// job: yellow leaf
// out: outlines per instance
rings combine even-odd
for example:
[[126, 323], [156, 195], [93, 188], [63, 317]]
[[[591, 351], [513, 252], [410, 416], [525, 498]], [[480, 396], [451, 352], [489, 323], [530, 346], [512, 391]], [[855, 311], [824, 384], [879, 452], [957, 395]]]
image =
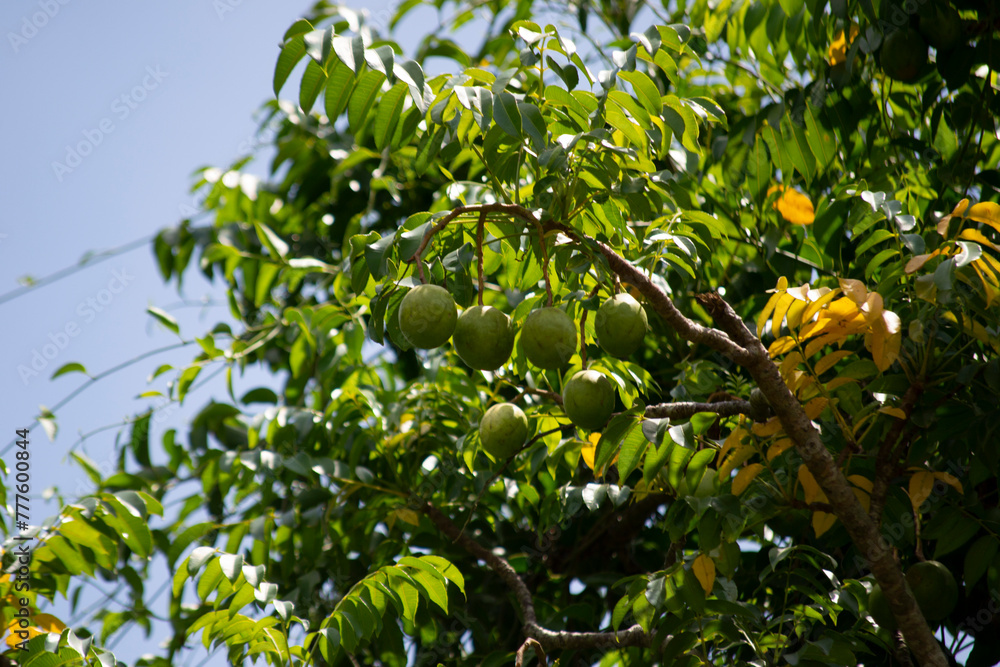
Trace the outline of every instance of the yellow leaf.
[[[6, 646], [13, 648], [19, 643], [30, 639], [44, 633], [38, 628], [31, 626], [24, 628], [19, 628], [19, 621], [16, 619], [10, 623], [8, 628], [11, 634], [5, 639]], [[26, 632], [28, 636], [24, 637], [14, 634], [15, 631], [20, 632]]]
[[732, 488], [732, 494], [739, 496], [744, 492], [755, 478], [765, 467], [759, 463], [754, 463], [743, 468], [739, 471], [733, 481]]
[[807, 322], [811, 321], [823, 307], [834, 299], [840, 293], [839, 290], [831, 290], [828, 288], [824, 288], [814, 291], [819, 293], [814, 296], [810, 293], [811, 302], [802, 314], [802, 321]]
[[972, 266], [979, 278], [983, 286], [987, 308], [997, 296], [997, 287], [993, 282], [995, 279], [987, 264], [980, 259], [972, 262]]
[[823, 411], [829, 402], [827, 398], [819, 397], [809, 401], [804, 407], [805, 414], [812, 420], [817, 418]]
[[794, 445], [793, 441], [789, 438], [783, 438], [774, 442], [769, 448], [766, 455], [769, 462], [773, 460], [789, 449]]
[[782, 192], [781, 196], [775, 202], [773, 207], [778, 210], [784, 219], [795, 225], [809, 225], [815, 220], [815, 209], [810, 199], [805, 195], [795, 190], [782, 185], [769, 187], [768, 194], [778, 191]]
[[777, 287], [773, 290], [769, 290], [772, 294], [764, 308], [758, 317], [757, 324], [757, 335], [760, 336], [768, 319], [778, 302], [783, 298], [787, 285], [787, 279], [783, 276], [778, 279]]
[[59, 619], [49, 614], [41, 613], [32, 617], [33, 624], [45, 632], [54, 633], [60, 633], [68, 627]]
[[868, 296], [868, 292], [863, 282], [855, 279], [839, 279], [840, 287], [845, 296], [853, 301], [856, 305], [860, 306], [866, 302]]
[[785, 317], [787, 326], [790, 330], [794, 330], [800, 327], [803, 314], [810, 304], [808, 300], [795, 300], [789, 308]]
[[596, 449], [596, 446], [600, 438], [600, 433], [591, 433], [588, 437], [588, 442], [584, 444], [581, 450], [581, 455], [586, 465], [592, 470], [594, 470], [594, 465]]
[[827, 392], [832, 392], [838, 388], [844, 385], [857, 382], [857, 380], [853, 378], [841, 377], [837, 377], [825, 384]]
[[908, 419], [905, 411], [897, 407], [888, 406], [884, 406], [878, 410], [879, 413], [886, 414], [902, 420]]
[[963, 487], [960, 481], [951, 474], [943, 472], [935, 472], [933, 474], [934, 478], [950, 485], [959, 493], [964, 495]]
[[926, 471], [920, 471], [913, 474], [910, 480], [908, 491], [914, 511], [918, 513], [921, 506], [929, 497], [932, 493], [935, 479], [934, 474]]
[[938, 254], [937, 249], [931, 253], [917, 255], [911, 258], [904, 267], [904, 272], [910, 274], [922, 268], [925, 263]]
[[[588, 442], [584, 444], [581, 450], [581, 455], [586, 465], [592, 470], [594, 470], [595, 455], [597, 443], [599, 442], [601, 435], [600, 433], [591, 433], [588, 437]], [[618, 458], [618, 454], [616, 453], [613, 459], [608, 465], [609, 466], [617, 462]]]
[[756, 453], [756, 448], [748, 443], [733, 451], [731, 456], [726, 459], [719, 468], [719, 477], [723, 479], [729, 478], [733, 470], [744, 463], [748, 459]]
[[711, 593], [713, 587], [715, 576], [715, 565], [713, 560], [702, 552], [694, 561], [692, 565], [693, 572], [704, 590], [706, 594]]
[[864, 490], [869, 493], [870, 493], [873, 487], [873, 481], [861, 475], [856, 474], [846, 477], [854, 486]]
[[849, 37], [845, 36], [845, 32], [840, 30], [831, 44], [828, 51], [828, 63], [832, 66], [845, 62], [849, 44], [856, 38], [859, 33], [859, 29], [857, 25], [852, 23], [849, 30]]
[[759, 437], [767, 437], [777, 434], [782, 428], [779, 418], [775, 416], [762, 423], [755, 423], [752, 427], [753, 433]]
[[796, 351], [786, 356], [779, 366], [779, 372], [786, 381], [791, 373], [797, 368], [799, 364], [804, 363], [804, 360], [801, 353]]
[[866, 337], [866, 346], [872, 353], [873, 360], [880, 371], [884, 371], [890, 367], [899, 356], [902, 335], [901, 330], [901, 320], [896, 314], [890, 311], [884, 311], [881, 318], [872, 323], [871, 330]]
[[960, 216], [965, 211], [969, 204], [968, 198], [963, 198], [955, 207], [950, 215], [953, 216]]
[[848, 336], [853, 332], [843, 328], [835, 328], [834, 330], [809, 342], [805, 348], [805, 356], [809, 358], [825, 347], [831, 344], [844, 342]]
[[741, 428], [737, 428], [729, 435], [720, 451], [718, 459], [719, 477], [723, 479], [729, 478], [732, 472], [755, 453], [755, 449], [752, 444], [744, 444], [743, 440], [749, 434]]
[[415, 526], [420, 526], [420, 514], [413, 510], [406, 508], [398, 508], [393, 513], [393, 518], [400, 520]]
[[788, 309], [796, 299], [786, 292], [780, 298], [775, 306], [772, 318], [772, 324], [771, 328], [772, 334], [776, 338], [780, 336], [782, 322]]
[[808, 503], [819, 502], [826, 502], [826, 496], [805, 464], [801, 464], [799, 468], [797, 477], [799, 483], [803, 489], [805, 501]]
[[958, 238], [970, 240], [985, 246], [998, 250], [1000, 250], [1000, 247], [993, 243], [984, 235], [978, 230], [971, 228], [965, 228], [958, 236]]
[[989, 225], [1000, 232], [1000, 204], [993, 202], [981, 202], [971, 206], [966, 213], [964, 217]]
[[854, 352], [850, 350], [839, 350], [826, 355], [815, 364], [814, 370], [817, 375], [820, 375], [830, 369], [839, 361], [854, 354]]
[[779, 356], [796, 347], [796, 340], [790, 336], [785, 336], [773, 342], [769, 347], [769, 353], [772, 358]]
[[816, 536], [819, 537], [830, 529], [836, 522], [836, 515], [825, 512], [818, 511], [813, 512], [812, 523]]

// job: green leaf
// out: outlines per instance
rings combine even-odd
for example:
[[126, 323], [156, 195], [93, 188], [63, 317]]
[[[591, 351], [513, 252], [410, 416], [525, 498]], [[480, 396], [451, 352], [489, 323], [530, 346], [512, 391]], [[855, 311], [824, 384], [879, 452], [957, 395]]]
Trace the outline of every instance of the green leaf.
[[389, 143], [395, 130], [403, 109], [406, 92], [406, 83], [399, 82], [380, 98], [377, 109], [374, 127], [374, 136], [376, 147], [380, 150], [384, 149]]
[[54, 379], [68, 373], [75, 372], [81, 372], [89, 377], [89, 374], [86, 369], [82, 364], [76, 362], [72, 362], [63, 365], [53, 373], [50, 379]]
[[623, 440], [634, 429], [640, 429], [639, 433], [641, 437], [641, 429], [637, 415], [626, 413], [614, 417], [605, 428], [599, 439], [595, 452], [594, 468], [598, 475], [602, 474], [605, 469], [619, 449]]
[[994, 535], [983, 535], [973, 543], [966, 552], [964, 562], [964, 579], [967, 590], [971, 590], [979, 580], [986, 572], [997, 553], [1000, 542]]
[[746, 170], [747, 184], [754, 201], [759, 205], [763, 202], [766, 192], [773, 178], [773, 168], [766, 142], [758, 135], [750, 149], [746, 164]]
[[153, 306], [147, 307], [147, 313], [151, 315], [168, 329], [174, 333], [179, 335], [179, 326], [176, 320], [170, 315], [161, 309]]
[[375, 100], [382, 84], [385, 80], [385, 76], [382, 72], [368, 70], [359, 77], [348, 103], [348, 115], [349, 125], [352, 133], [358, 134], [368, 119], [368, 115]]
[[287, 79], [297, 64], [306, 55], [306, 48], [304, 37], [300, 34], [294, 36], [282, 46], [275, 68], [273, 79], [273, 90], [276, 97], [279, 96], [281, 90]]
[[151, 463], [149, 451], [149, 428], [152, 411], [147, 411], [132, 423], [130, 442], [130, 449], [138, 464], [144, 468], [150, 467]]
[[300, 85], [299, 99], [299, 103], [303, 112], [308, 114], [311, 110], [319, 94], [327, 84], [327, 73], [315, 60], [309, 60]]
[[339, 36], [334, 37], [332, 41], [332, 48], [341, 61], [355, 74], [359, 74], [365, 62], [365, 49], [363, 39], [359, 34], [353, 37]]
[[658, 115], [662, 112], [663, 106], [662, 100], [658, 89], [652, 79], [646, 74], [640, 71], [623, 72], [619, 72], [619, 77], [626, 81], [632, 85], [638, 99], [644, 108], [652, 114]]
[[498, 126], [508, 135], [520, 141], [523, 138], [521, 117], [518, 105], [513, 95], [504, 91], [494, 94], [493, 117]]
[[333, 66], [328, 76], [326, 90], [324, 95], [325, 111], [327, 116], [331, 123], [340, 117], [346, 107], [354, 89], [355, 75], [349, 67], [339, 60]]
[[254, 222], [254, 226], [259, 240], [268, 250], [272, 258], [276, 260], [286, 260], [289, 250], [289, 246], [272, 230], [265, 224], [258, 222]]
[[619, 479], [624, 483], [628, 478], [632, 471], [636, 469], [643, 455], [647, 450], [650, 443], [644, 435], [640, 424], [637, 422], [635, 426], [630, 430], [624, 439], [620, 450], [618, 463]]

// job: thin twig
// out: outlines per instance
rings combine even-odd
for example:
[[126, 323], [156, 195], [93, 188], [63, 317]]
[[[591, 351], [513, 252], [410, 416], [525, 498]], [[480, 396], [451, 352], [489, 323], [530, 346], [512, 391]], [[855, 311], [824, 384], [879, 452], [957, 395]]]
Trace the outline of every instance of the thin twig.
[[484, 254], [483, 243], [485, 222], [487, 217], [487, 213], [481, 210], [477, 227], [477, 239], [478, 269], [478, 302], [479, 306], [484, 306]]

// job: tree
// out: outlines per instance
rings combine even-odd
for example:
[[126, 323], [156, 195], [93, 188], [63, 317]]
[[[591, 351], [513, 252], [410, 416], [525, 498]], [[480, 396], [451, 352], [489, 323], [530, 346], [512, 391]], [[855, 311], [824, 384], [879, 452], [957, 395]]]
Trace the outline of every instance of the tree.
[[[323, 3], [285, 32], [273, 79], [277, 96], [303, 61], [296, 102], [269, 101], [264, 122], [279, 124], [267, 180], [213, 168], [197, 182], [212, 224], [183, 223], [157, 237], [154, 250], [165, 280], [181, 280], [190, 263], [227, 286], [237, 332], [222, 323], [196, 339], [201, 351], [169, 387], [178, 402], [205, 367], [264, 365], [280, 386], [211, 401], [183, 434], [170, 430], [151, 452], [148, 412], [137, 417], [122, 448], [122, 469], [73, 506], [39, 536], [37, 592], [49, 600], [96, 576], [123, 577], [134, 593], [130, 609], [100, 614], [94, 625], [30, 640], [25, 666], [52, 652], [110, 662], [101, 644], [110, 634], [150, 622], [142, 587], [152, 558], [163, 557], [175, 573], [169, 618], [175, 633], [164, 655], [142, 663], [172, 665], [199, 633], [206, 647], [224, 645], [233, 663], [262, 656], [272, 664], [473, 665], [538, 664], [947, 664], [988, 665], [1000, 662], [1000, 555], [995, 407], [1000, 393], [1000, 214], [993, 55], [998, 3], [773, 1], [650, 5], [606, 0], [568, 5], [440, 2], [441, 27], [423, 39], [413, 60], [362, 14]], [[517, 333], [509, 360], [496, 370], [470, 369], [453, 349], [411, 334], [441, 327], [449, 309], [400, 308], [424, 284], [436, 285], [466, 313], [478, 304], [505, 312]], [[527, 417], [528, 431], [516, 454], [495, 459], [481, 445], [480, 422], [488, 407], [514, 403]], [[641, 346], [616, 358], [599, 338], [622, 333], [600, 309], [607, 298], [627, 294], [641, 304], [648, 323]], [[603, 397], [567, 416], [565, 383], [586, 368], [614, 387], [614, 414], [602, 421]], [[557, 348], [558, 325], [526, 333], [528, 315], [555, 308], [572, 321], [574, 345]], [[478, 15], [485, 27], [478, 47], [463, 50], [450, 35]], [[401, 4], [387, 25], [401, 31], [415, 2]], [[149, 523], [180, 497], [181, 511]], [[152, 312], [176, 332], [168, 313]]]

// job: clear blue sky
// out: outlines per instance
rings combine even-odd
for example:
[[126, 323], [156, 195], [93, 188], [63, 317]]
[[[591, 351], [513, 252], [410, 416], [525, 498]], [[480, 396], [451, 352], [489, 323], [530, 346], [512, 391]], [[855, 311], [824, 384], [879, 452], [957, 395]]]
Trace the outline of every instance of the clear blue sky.
[[[0, 296], [18, 288], [20, 276], [42, 277], [77, 263], [85, 253], [121, 246], [175, 224], [196, 204], [189, 191], [192, 171], [204, 165], [225, 166], [247, 150], [256, 128], [252, 113], [271, 96], [271, 76], [282, 33], [312, 3], [229, 0], [178, 0], [168, 3], [90, 3], [79, 0], [6, 1], [0, 8], [0, 84], [3, 90], [3, 158], [0, 173]], [[181, 306], [175, 287], [163, 285], [147, 245], [0, 304], [3, 319], [0, 397], [3, 408], [0, 450], [37, 416], [39, 405], [52, 406], [87, 380], [78, 372], [49, 381], [52, 372], [68, 362], [81, 362], [93, 375], [149, 351], [178, 341], [175, 335], [154, 324], [145, 311], [148, 304], [169, 310], [181, 323], [183, 335], [192, 339], [229, 315], [227, 308]], [[134, 399], [149, 387], [164, 390], [170, 372], [148, 387], [145, 379], [160, 363], [185, 364], [196, 352], [190, 348], [150, 358], [93, 385], [56, 414], [60, 432], [52, 443], [38, 427], [31, 432], [32, 524], [59, 510], [54, 502], [42, 503], [42, 490], [56, 485], [68, 500], [93, 491], [80, 470], [68, 464], [67, 452], [75, 445], [106, 471], [111, 469], [116, 428], [78, 442], [81, 434], [118, 422], [147, 408], [151, 401]], [[184, 423], [213, 396], [225, 397], [222, 374], [153, 426], [154, 443], [168, 427], [184, 433]], [[143, 653], [156, 653], [169, 631], [161, 624], [149, 639], [133, 629], [113, 647], [120, 658], [132, 662]], [[183, 296], [194, 302], [206, 297], [224, 304], [224, 293], [189, 270]], [[237, 396], [269, 379], [258, 371], [236, 381]], [[53, 610], [64, 620], [79, 620], [64, 603]], [[375, 10], [388, 4], [382, 0], [364, 4]], [[100, 594], [91, 588], [81, 608]], [[284, 94], [295, 94], [294, 77]], [[261, 174], [262, 163], [249, 169]], [[190, 664], [201, 662], [196, 651]], [[12, 465], [10, 451], [2, 459]]]

